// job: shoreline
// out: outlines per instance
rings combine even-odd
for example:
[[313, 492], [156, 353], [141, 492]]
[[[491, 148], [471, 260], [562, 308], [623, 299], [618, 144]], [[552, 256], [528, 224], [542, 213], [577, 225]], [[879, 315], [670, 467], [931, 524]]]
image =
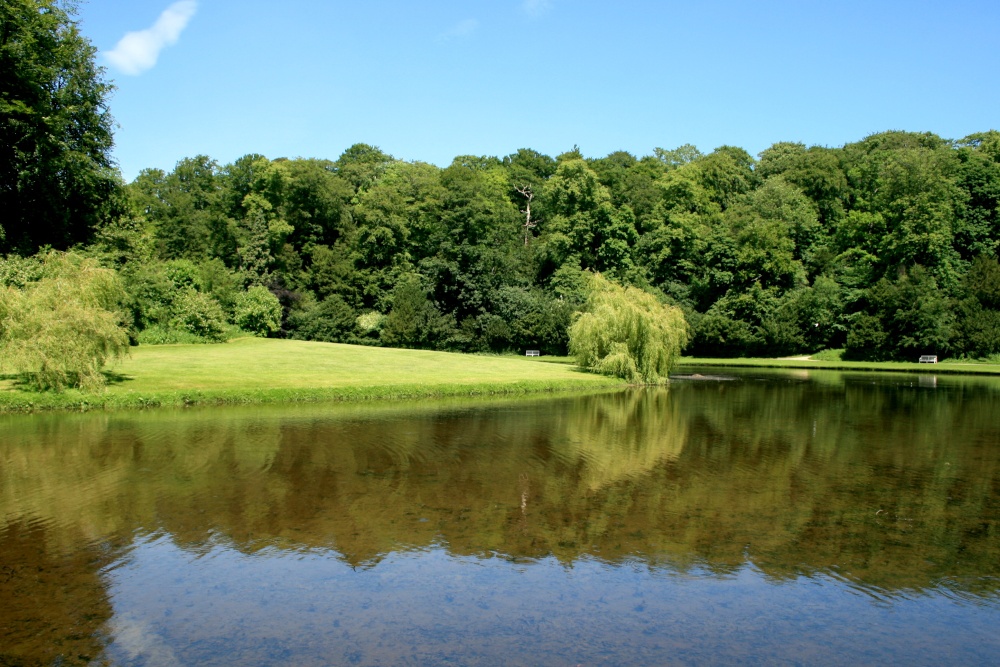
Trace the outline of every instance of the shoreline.
[[967, 363], [946, 361], [931, 364], [908, 362], [865, 362], [843, 361], [823, 361], [806, 358], [730, 358], [690, 358], [686, 357], [679, 360], [676, 368], [694, 367], [770, 368], [845, 371], [954, 375], [1000, 376], [1000, 364], [991, 364], [971, 362]]
[[536, 364], [517, 357], [491, 357], [441, 352], [248, 337], [214, 345], [139, 346], [131, 349], [129, 355], [105, 371], [110, 384], [99, 393], [69, 389], [59, 393], [24, 390], [15, 384], [13, 375], [0, 377], [0, 413], [27, 413], [58, 410], [80, 411], [223, 405], [373, 401], [447, 397], [521, 395], [581, 390], [588, 391], [626, 386], [624, 381], [582, 372], [573, 367]]
[[[582, 373], [568, 357], [486, 356], [426, 351], [247, 338], [220, 345], [145, 346], [134, 350], [130, 358], [108, 373], [113, 383], [98, 394], [69, 389], [60, 393], [23, 391], [12, 385], [11, 376], [0, 378], [0, 414], [25, 414], [56, 411], [105, 411], [204, 406], [364, 402], [466, 397], [517, 396], [624, 389], [630, 386], [621, 379]], [[938, 363], [823, 361], [801, 356], [793, 358], [680, 358], [674, 371], [679, 375], [692, 368], [749, 368], [933, 375], [1000, 376], [1000, 364], [945, 362]], [[373, 378], [368, 384], [358, 378]]]
[[20, 392], [16, 399], [0, 395], [0, 414], [28, 414], [52, 411], [105, 411], [145, 409], [242, 405], [325, 403], [350, 403], [468, 397], [487, 397], [524, 396], [618, 389], [628, 386], [612, 378], [568, 382], [516, 381], [506, 384], [472, 383], [417, 385], [375, 385], [313, 388], [247, 389], [85, 393], [78, 390], [69, 390], [59, 393]]

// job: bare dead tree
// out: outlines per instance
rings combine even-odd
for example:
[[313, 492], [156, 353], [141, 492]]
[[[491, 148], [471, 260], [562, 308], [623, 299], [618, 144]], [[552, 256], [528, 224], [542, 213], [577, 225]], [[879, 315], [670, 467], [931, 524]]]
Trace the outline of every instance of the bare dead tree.
[[536, 223], [531, 220], [531, 205], [534, 195], [530, 185], [525, 185], [521, 187], [515, 186], [515, 190], [523, 196], [526, 200], [526, 208], [520, 211], [522, 213], [526, 215], [524, 226], [524, 243], [527, 247], [530, 236], [530, 229], [535, 227]]

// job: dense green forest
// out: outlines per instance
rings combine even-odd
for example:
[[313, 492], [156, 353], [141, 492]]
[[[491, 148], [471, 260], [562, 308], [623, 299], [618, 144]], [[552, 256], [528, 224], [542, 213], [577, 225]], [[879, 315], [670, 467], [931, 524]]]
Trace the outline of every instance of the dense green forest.
[[[239, 330], [300, 339], [464, 351], [540, 350], [547, 354], [566, 354], [568, 325], [586, 300], [588, 271], [639, 289], [683, 310], [690, 329], [685, 353], [707, 356], [792, 354], [843, 348], [848, 359], [914, 359], [921, 354], [986, 357], [1000, 353], [1000, 132], [989, 131], [950, 141], [931, 133], [889, 131], [836, 148], [781, 142], [754, 157], [740, 147], [722, 146], [707, 154], [690, 145], [637, 157], [623, 151], [593, 159], [575, 148], [554, 157], [526, 148], [505, 156], [458, 156], [447, 167], [398, 160], [373, 145], [353, 144], [335, 159], [271, 158], [251, 153], [225, 165], [204, 154], [180, 160], [171, 172], [146, 168], [132, 183], [123, 183], [110, 157], [112, 121], [105, 102], [111, 87], [93, 63], [94, 50], [52, 1], [20, 0], [5, 4], [0, 73], [6, 83], [0, 119], [0, 206], [5, 213], [0, 228], [0, 284], [20, 290], [42, 277], [44, 251], [72, 249], [119, 273], [127, 295], [128, 325], [135, 343], [222, 340]], [[60, 48], [45, 49], [45, 36]]]

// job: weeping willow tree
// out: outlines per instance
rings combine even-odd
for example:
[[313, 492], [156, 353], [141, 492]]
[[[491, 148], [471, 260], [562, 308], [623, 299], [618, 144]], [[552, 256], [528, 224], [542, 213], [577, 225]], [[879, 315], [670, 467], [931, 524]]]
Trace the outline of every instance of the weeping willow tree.
[[128, 338], [120, 309], [125, 293], [115, 272], [101, 267], [93, 260], [66, 253], [51, 252], [44, 259], [41, 278], [22, 287], [0, 286], [0, 365], [19, 374], [27, 386], [37, 390], [61, 390], [69, 386], [89, 390], [100, 389], [106, 382], [101, 370], [109, 360], [123, 356], [128, 351]]
[[603, 278], [599, 273], [589, 277], [589, 293], [584, 310], [568, 330], [570, 351], [581, 366], [599, 373], [623, 378], [633, 383], [663, 384], [688, 338], [688, 327], [682, 312], [679, 308], [659, 303], [653, 295], [634, 287], [624, 288]]

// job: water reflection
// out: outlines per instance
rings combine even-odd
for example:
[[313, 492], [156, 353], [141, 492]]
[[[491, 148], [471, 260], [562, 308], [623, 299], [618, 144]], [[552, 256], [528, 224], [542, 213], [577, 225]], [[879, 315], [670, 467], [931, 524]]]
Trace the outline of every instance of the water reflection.
[[[949, 617], [968, 636], [1000, 619], [1000, 449], [1000, 386], [989, 380], [808, 373], [739, 373], [734, 380], [688, 379], [664, 389], [565, 398], [363, 406], [313, 406], [3, 417], [0, 424], [0, 597], [16, 603], [0, 605], [0, 664], [85, 664], [95, 656], [119, 664], [207, 663], [228, 656], [252, 663], [327, 661], [393, 664], [409, 662], [555, 662], [663, 662], [667, 644], [678, 659], [724, 661], [748, 649], [780, 659], [831, 662], [816, 627], [803, 634], [802, 616], [789, 616], [788, 604], [815, 611], [828, 623], [849, 623], [854, 637], [882, 604], [913, 626], [896, 638], [872, 637], [890, 651], [908, 650], [927, 660], [960, 639], [954, 630], [933, 632]], [[915, 652], [914, 635], [939, 637], [937, 652]], [[766, 638], [745, 634], [769, 618]], [[981, 639], [969, 657], [999, 645]], [[406, 637], [377, 637], [395, 624]], [[565, 654], [567, 637], [580, 650]]]

